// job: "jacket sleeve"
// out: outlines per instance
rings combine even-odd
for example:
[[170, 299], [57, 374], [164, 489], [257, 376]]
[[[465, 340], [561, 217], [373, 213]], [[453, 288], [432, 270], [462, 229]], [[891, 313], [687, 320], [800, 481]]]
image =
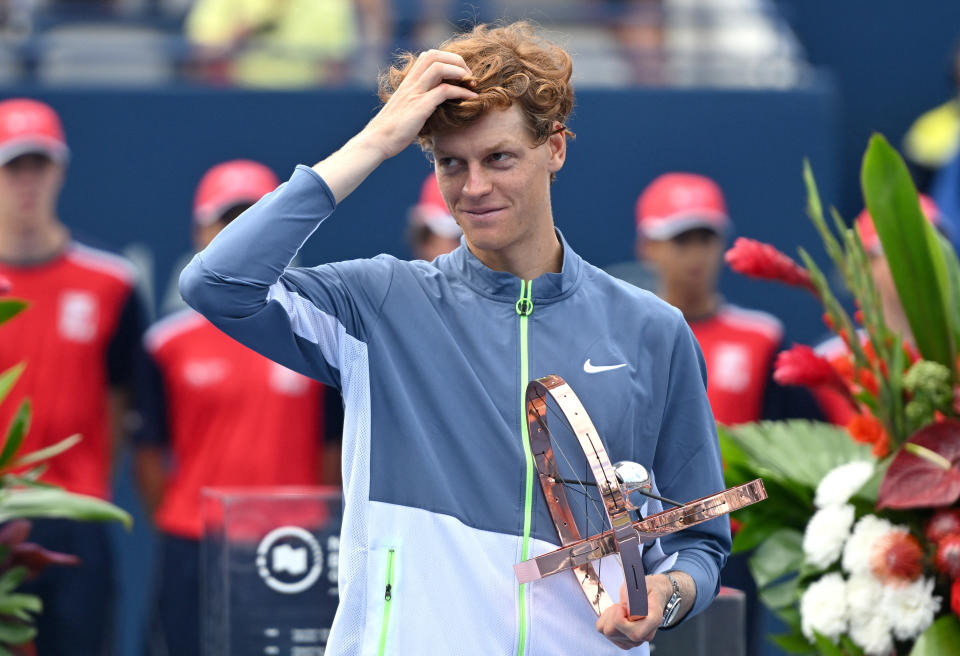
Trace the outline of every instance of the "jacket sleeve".
[[[666, 393], [654, 466], [661, 493], [667, 498], [689, 501], [725, 490], [715, 421], [706, 394], [706, 368], [700, 348], [685, 321], [680, 319], [677, 325], [666, 387]], [[719, 576], [731, 548], [729, 517], [723, 516], [699, 525], [679, 531], [661, 539], [662, 547], [666, 553], [677, 552], [677, 560], [673, 568], [689, 574], [696, 583], [697, 597], [687, 619], [700, 612], [712, 602], [719, 590]]]
[[231, 337], [269, 358], [324, 383], [340, 387], [340, 370], [358, 351], [353, 344], [365, 341], [379, 318], [379, 312], [391, 282], [394, 259], [386, 257], [323, 265], [312, 268], [293, 268], [289, 265], [304, 243], [335, 208], [334, 196], [324, 181], [311, 168], [299, 165], [289, 180], [264, 197], [224, 229], [205, 249], [196, 255], [180, 276], [179, 287], [185, 301]]

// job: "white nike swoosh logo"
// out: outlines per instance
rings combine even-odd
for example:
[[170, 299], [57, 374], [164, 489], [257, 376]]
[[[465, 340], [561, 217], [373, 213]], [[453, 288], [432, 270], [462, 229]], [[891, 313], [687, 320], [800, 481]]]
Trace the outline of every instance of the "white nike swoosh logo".
[[584, 371], [591, 374], [609, 371], [621, 368], [628, 365], [625, 363], [614, 365], [593, 365], [588, 357], [583, 366]]

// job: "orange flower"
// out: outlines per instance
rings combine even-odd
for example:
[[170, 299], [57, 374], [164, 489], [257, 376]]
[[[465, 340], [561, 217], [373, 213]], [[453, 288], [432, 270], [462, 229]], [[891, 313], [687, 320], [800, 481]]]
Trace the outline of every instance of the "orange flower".
[[873, 445], [873, 455], [881, 459], [889, 454], [889, 446], [890, 438], [880, 421], [871, 415], [867, 414], [861, 414], [853, 417], [846, 427], [851, 436], [855, 441]]

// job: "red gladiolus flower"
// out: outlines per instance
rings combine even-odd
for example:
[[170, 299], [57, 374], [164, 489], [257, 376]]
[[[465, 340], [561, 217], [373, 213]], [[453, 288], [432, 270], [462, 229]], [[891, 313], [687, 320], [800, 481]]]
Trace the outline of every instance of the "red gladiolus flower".
[[941, 509], [936, 512], [928, 523], [925, 533], [926, 538], [931, 542], [936, 543], [948, 535], [953, 534], [960, 534], [960, 509]]
[[771, 245], [747, 238], [739, 237], [725, 255], [725, 260], [732, 269], [738, 273], [751, 277], [781, 282], [806, 289], [819, 297], [819, 293], [813, 284], [808, 272], [789, 257]]
[[922, 575], [922, 568], [923, 550], [918, 540], [907, 532], [895, 531], [882, 536], [875, 541], [871, 549], [870, 560], [871, 571], [877, 578], [886, 583], [898, 583], [905, 584], [915, 580]]
[[774, 378], [776, 382], [782, 385], [796, 385], [810, 387], [827, 387], [841, 394], [850, 404], [855, 409], [859, 409], [851, 394], [847, 384], [828, 359], [818, 355], [810, 346], [799, 344], [792, 346], [789, 350], [781, 351], [777, 356], [775, 364]]
[[873, 444], [872, 454], [881, 459], [889, 454], [889, 436], [880, 421], [871, 415], [867, 414], [861, 414], [853, 417], [846, 427], [852, 438], [857, 442]]
[[822, 320], [829, 330], [835, 332], [836, 328], [834, 322], [829, 313], [824, 313], [822, 316]]
[[935, 560], [935, 564], [938, 570], [953, 579], [960, 578], [960, 533], [945, 536], [938, 542]]
[[12, 288], [12, 283], [6, 277], [0, 276], [0, 294], [5, 294], [9, 292]]
[[951, 608], [957, 617], [960, 618], [960, 578], [954, 579], [951, 589]]

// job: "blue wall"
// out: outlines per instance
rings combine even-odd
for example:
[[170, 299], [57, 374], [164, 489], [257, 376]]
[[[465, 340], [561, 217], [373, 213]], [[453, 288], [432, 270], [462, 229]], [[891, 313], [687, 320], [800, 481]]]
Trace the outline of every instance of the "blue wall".
[[[641, 90], [581, 92], [570, 125], [577, 134], [554, 189], [554, 215], [573, 247], [600, 267], [633, 258], [633, 204], [643, 185], [666, 170], [691, 170], [715, 177], [725, 189], [738, 233], [772, 242], [791, 255], [803, 244], [823, 262], [822, 249], [805, 214], [800, 161], [809, 156], [828, 200], [834, 196], [837, 173], [835, 93], [824, 84], [797, 92], [720, 92]], [[173, 273], [174, 261], [190, 250], [190, 215], [194, 185], [208, 166], [233, 157], [258, 158], [285, 178], [296, 163], [313, 163], [338, 147], [372, 116], [377, 103], [371, 90], [273, 94], [181, 89], [157, 91], [19, 91], [4, 95], [32, 95], [51, 103], [62, 115], [73, 155], [60, 206], [62, 219], [76, 231], [117, 249], [137, 247], [153, 259], [151, 282], [161, 293]], [[405, 257], [404, 217], [430, 167], [417, 148], [412, 147], [377, 170], [309, 243], [302, 256], [303, 265], [388, 252]], [[120, 654], [135, 654], [149, 585], [150, 537], [148, 521], [139, 513], [130, 480], [129, 462], [118, 469], [117, 501], [137, 514], [134, 534], [116, 533], [122, 559], [124, 587], [120, 614]], [[735, 302], [772, 311], [784, 319], [793, 338], [810, 341], [822, 334], [817, 303], [801, 292], [728, 274], [721, 281], [725, 295]]]

